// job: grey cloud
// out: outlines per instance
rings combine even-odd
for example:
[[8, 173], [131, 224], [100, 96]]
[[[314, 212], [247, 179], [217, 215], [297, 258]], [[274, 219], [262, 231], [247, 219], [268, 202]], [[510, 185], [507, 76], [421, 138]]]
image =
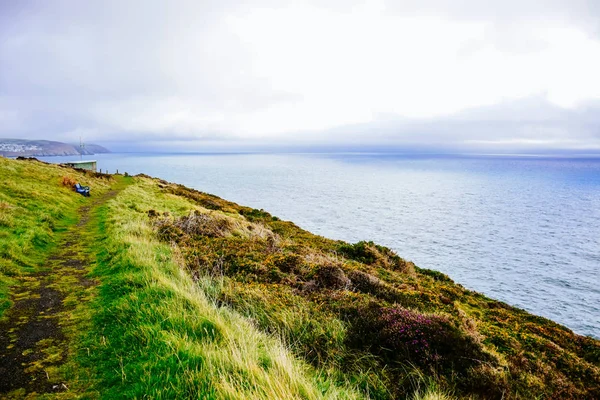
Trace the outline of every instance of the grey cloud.
[[[272, 0], [248, 2], [231, 0], [211, 1], [66, 1], [0, 1], [0, 136], [56, 139], [69, 141], [82, 134], [88, 139], [111, 142], [136, 141], [189, 143], [197, 140], [240, 144], [234, 132], [225, 130], [218, 121], [234, 117], [236, 112], [249, 112], [282, 103], [293, 103], [300, 100], [297, 94], [278, 91], [267, 80], [251, 74], [251, 56], [240, 39], [223, 27], [222, 16], [241, 15], [254, 7], [281, 7], [289, 3]], [[280, 138], [278, 143], [380, 144], [486, 148], [509, 148], [511, 143], [571, 147], [584, 146], [600, 149], [600, 104], [588, 104], [573, 110], [565, 110], [547, 103], [543, 96], [463, 111], [452, 116], [420, 120], [410, 120], [389, 116], [370, 123], [316, 132], [300, 132]], [[493, 3], [477, 0], [387, 1], [388, 11], [405, 15], [442, 15], [458, 22], [479, 21], [491, 25], [485, 37], [466, 45], [462, 53], [466, 58], [489, 41], [502, 51], [529, 52], [541, 50], [545, 44], [527, 34], [527, 24], [531, 21], [551, 19], [582, 27], [590, 34], [600, 34], [600, 2], [594, 0], [498, 1]], [[360, 1], [314, 2], [310, 4], [345, 13]], [[187, 113], [189, 122], [169, 125], [169, 117], [178, 113]]]
[[[253, 76], [245, 69], [251, 60], [240, 40], [221, 25], [224, 13], [234, 14], [248, 7], [235, 1], [216, 1], [210, 2], [180, 1], [175, 4], [162, 1], [112, 1], [92, 2], [58, 1], [54, 2], [32, 2], [3, 7], [3, 25], [0, 29], [0, 95], [5, 101], [0, 103], [2, 119], [22, 119], [0, 127], [0, 134], [24, 135], [45, 129], [56, 134], [64, 133], [69, 121], [74, 129], [79, 125], [94, 127], [90, 131], [122, 130], [135, 125], [132, 121], [141, 116], [139, 110], [154, 110], [167, 99], [176, 99], [182, 107], [200, 115], [226, 111], [249, 111], [275, 103], [295, 100], [298, 96], [271, 89], [265, 80]], [[274, 2], [264, 1], [255, 5], [268, 5]], [[19, 126], [28, 131], [19, 133]], [[111, 116], [106, 115], [106, 110], [112, 110]]]
[[408, 119], [388, 115], [370, 123], [341, 127], [327, 131], [312, 132], [299, 142], [311, 141], [322, 137], [321, 144], [342, 143], [366, 146], [371, 148], [383, 145], [395, 149], [419, 147], [433, 149], [486, 151], [543, 150], [572, 150], [589, 149], [595, 151], [600, 151], [600, 102], [590, 103], [578, 109], [567, 110], [553, 105], [540, 96], [498, 104], [493, 106], [474, 108], [449, 116], [430, 119]]

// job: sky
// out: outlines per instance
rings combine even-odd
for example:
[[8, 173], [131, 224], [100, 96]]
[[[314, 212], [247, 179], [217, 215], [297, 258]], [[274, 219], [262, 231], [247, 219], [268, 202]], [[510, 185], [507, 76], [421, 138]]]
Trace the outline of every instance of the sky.
[[473, 152], [569, 152], [600, 153], [600, 0], [401, 0], [389, 1], [327, 0], [112, 1], [0, 0], [0, 137], [95, 142], [117, 150], [162, 150], [185, 151], [263, 149], [378, 149]]

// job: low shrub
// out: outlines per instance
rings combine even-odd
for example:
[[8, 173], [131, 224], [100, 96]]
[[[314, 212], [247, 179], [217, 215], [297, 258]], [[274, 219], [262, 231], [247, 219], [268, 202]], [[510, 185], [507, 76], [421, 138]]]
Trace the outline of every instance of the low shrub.
[[348, 277], [351, 279], [353, 288], [358, 291], [369, 294], [377, 295], [385, 285], [385, 283], [375, 276], [365, 272], [357, 270], [353, 270], [348, 273]]
[[454, 283], [452, 279], [447, 275], [441, 272], [429, 269], [422, 268], [418, 268], [417, 271], [422, 274], [430, 277], [437, 281], [441, 282]]
[[62, 185], [69, 188], [73, 190], [75, 190], [74, 187], [76, 185], [77, 181], [73, 178], [69, 176], [63, 176], [61, 182]]
[[185, 234], [180, 228], [173, 224], [173, 221], [169, 219], [158, 219], [154, 224], [157, 230], [157, 237], [161, 240], [168, 242], [178, 242]]
[[84, 175], [87, 175], [93, 178], [98, 178], [103, 179], [109, 181], [113, 181], [113, 177], [112, 174], [108, 173], [104, 173], [95, 171], [84, 170]]
[[406, 261], [400, 257], [387, 247], [378, 245], [372, 242], [361, 241], [354, 244], [342, 243], [338, 246], [338, 252], [350, 259], [366, 264], [379, 266], [385, 268], [394, 270], [405, 273], [414, 274], [414, 264]]
[[[158, 229], [158, 236], [163, 240], [173, 240], [177, 241], [184, 234], [194, 237], [203, 236], [212, 238], [223, 237], [227, 236], [231, 231], [232, 227], [230, 221], [225, 218], [203, 213], [197, 211], [193, 211], [187, 216], [181, 217], [173, 220], [168, 218], [156, 220], [155, 225]], [[154, 210], [150, 210], [148, 214], [151, 219], [158, 215]]]
[[161, 215], [160, 212], [153, 209], [151, 209], [147, 211], [147, 214], [149, 218], [153, 218], [158, 217]]
[[455, 326], [447, 316], [424, 314], [397, 306], [389, 307], [380, 307], [376, 305], [371, 305], [359, 310], [352, 327], [351, 341], [354, 346], [367, 347], [371, 351], [380, 355], [389, 361], [407, 363], [429, 370], [444, 374], [453, 371], [465, 371], [482, 363], [489, 363], [493, 361], [489, 355], [483, 351], [480, 345], [472, 338]]
[[273, 219], [271, 214], [262, 209], [252, 209], [248, 207], [243, 207], [239, 210], [239, 214], [243, 215], [248, 220], [253, 222], [262, 221], [269, 221]]
[[213, 210], [225, 210], [230, 207], [232, 203], [210, 194], [187, 188], [181, 185], [175, 184], [171, 184], [167, 181], [161, 180], [159, 186], [160, 187], [165, 189], [169, 193], [184, 197], [195, 202], [197, 204], [205, 208]]
[[373, 242], [360, 241], [354, 244], [347, 243], [343, 243], [338, 246], [338, 250], [341, 254], [350, 259], [367, 264], [374, 264], [377, 260], [377, 256], [373, 249], [374, 245]]
[[292, 254], [276, 254], [270, 257], [267, 261], [275, 266], [282, 271], [288, 273], [302, 273], [302, 258], [297, 254], [290, 253]]
[[332, 265], [326, 265], [320, 267], [317, 271], [316, 277], [316, 281], [317, 285], [321, 288], [325, 288], [337, 290], [343, 290], [351, 288], [351, 280], [347, 277], [342, 269], [336, 266]]
[[224, 237], [230, 233], [231, 229], [231, 224], [227, 219], [195, 211], [186, 217], [182, 217], [176, 220], [175, 224], [188, 234], [194, 236], [220, 237]]
[[373, 296], [378, 299], [385, 301], [391, 304], [396, 304], [411, 308], [422, 308], [425, 303], [430, 303], [430, 295], [413, 289], [401, 289], [389, 284], [373, 275], [359, 270], [351, 270], [348, 275], [352, 282], [352, 290]]

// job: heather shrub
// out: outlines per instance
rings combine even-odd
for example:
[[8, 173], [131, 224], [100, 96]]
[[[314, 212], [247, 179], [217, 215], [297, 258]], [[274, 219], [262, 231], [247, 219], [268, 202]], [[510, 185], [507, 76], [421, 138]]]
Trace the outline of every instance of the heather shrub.
[[421, 292], [409, 289], [400, 289], [391, 285], [371, 274], [357, 270], [350, 270], [347, 274], [352, 282], [351, 287], [354, 291], [374, 296], [378, 299], [386, 301], [393, 304], [398, 304], [405, 307], [416, 308], [422, 307], [424, 300], [428, 301], [428, 295]]
[[361, 241], [354, 244], [347, 243], [343, 243], [338, 246], [338, 250], [341, 254], [350, 259], [367, 264], [374, 264], [377, 260], [377, 255], [374, 248], [374, 244], [371, 242]]
[[351, 340], [352, 345], [367, 348], [371, 351], [380, 355], [391, 362], [398, 362], [409, 363], [424, 369], [442, 373], [452, 371], [464, 371], [483, 362], [490, 363], [490, 357], [483, 351], [478, 343], [452, 323], [450, 319], [444, 316], [424, 314], [397, 306], [391, 307], [381, 307], [372, 305], [359, 310], [355, 318], [352, 329]]
[[223, 205], [219, 203], [217, 199], [213, 197], [207, 196], [203, 197], [200, 197], [196, 198], [196, 199], [200, 205], [208, 209], [215, 210], [219, 210], [223, 209]]
[[216, 210], [224, 210], [228, 208], [229, 202], [226, 201], [216, 196], [193, 189], [185, 188], [183, 185], [171, 184], [167, 181], [161, 180], [161, 188], [165, 189], [169, 193], [184, 197], [207, 209]]
[[418, 272], [419, 272], [424, 275], [432, 277], [433, 279], [437, 281], [444, 282], [453, 283], [452, 279], [447, 275], [438, 271], [422, 268], [418, 268]]
[[[177, 241], [184, 234], [194, 237], [205, 237], [214, 238], [227, 236], [231, 231], [231, 222], [225, 218], [214, 215], [193, 211], [189, 215], [178, 218], [174, 220], [166, 218], [155, 221], [155, 225], [158, 231], [158, 236], [163, 240], [173, 240]], [[147, 212], [151, 218], [157, 216]]]
[[583, 357], [585, 360], [595, 365], [600, 365], [600, 343], [590, 337], [582, 336], [577, 336], [576, 341], [577, 345], [582, 349]]
[[316, 282], [319, 287], [324, 288], [339, 290], [349, 289], [351, 285], [351, 280], [347, 277], [342, 269], [336, 266], [332, 265], [326, 265], [320, 267], [317, 272], [316, 277]]
[[238, 212], [242, 215], [248, 220], [253, 222], [264, 221], [268, 221], [274, 219], [271, 214], [262, 209], [254, 209], [247, 207], [241, 207]]
[[231, 224], [227, 219], [214, 215], [193, 211], [186, 217], [181, 217], [175, 221], [175, 225], [181, 228], [186, 233], [192, 236], [223, 237], [230, 233], [231, 229]]
[[407, 262], [396, 254], [390, 249], [384, 246], [377, 245], [371, 241], [361, 241], [354, 244], [343, 243], [338, 246], [338, 252], [350, 259], [369, 265], [376, 265], [385, 268], [411, 274], [414, 274], [414, 266], [412, 262]]
[[174, 225], [172, 220], [168, 219], [160, 219], [155, 222], [155, 226], [157, 230], [157, 237], [161, 240], [168, 242], [177, 242], [184, 236], [184, 232], [178, 226]]
[[353, 288], [358, 291], [365, 293], [377, 295], [385, 285], [384, 282], [375, 276], [365, 272], [357, 270], [352, 270], [348, 273], [348, 277], [351, 279]]
[[297, 254], [292, 253], [290, 254], [276, 254], [270, 257], [268, 261], [282, 271], [288, 273], [302, 273], [302, 258]]

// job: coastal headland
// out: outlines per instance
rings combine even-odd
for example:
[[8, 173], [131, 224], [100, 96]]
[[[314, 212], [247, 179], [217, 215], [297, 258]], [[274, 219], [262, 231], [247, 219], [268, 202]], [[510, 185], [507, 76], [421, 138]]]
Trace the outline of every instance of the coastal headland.
[[12, 139], [0, 138], [0, 156], [11, 157], [29, 157], [34, 156], [38, 157], [47, 156], [72, 156], [100, 154], [110, 152], [109, 150], [101, 146], [94, 144], [83, 144], [79, 145], [60, 142], [56, 141], [40, 140]]

